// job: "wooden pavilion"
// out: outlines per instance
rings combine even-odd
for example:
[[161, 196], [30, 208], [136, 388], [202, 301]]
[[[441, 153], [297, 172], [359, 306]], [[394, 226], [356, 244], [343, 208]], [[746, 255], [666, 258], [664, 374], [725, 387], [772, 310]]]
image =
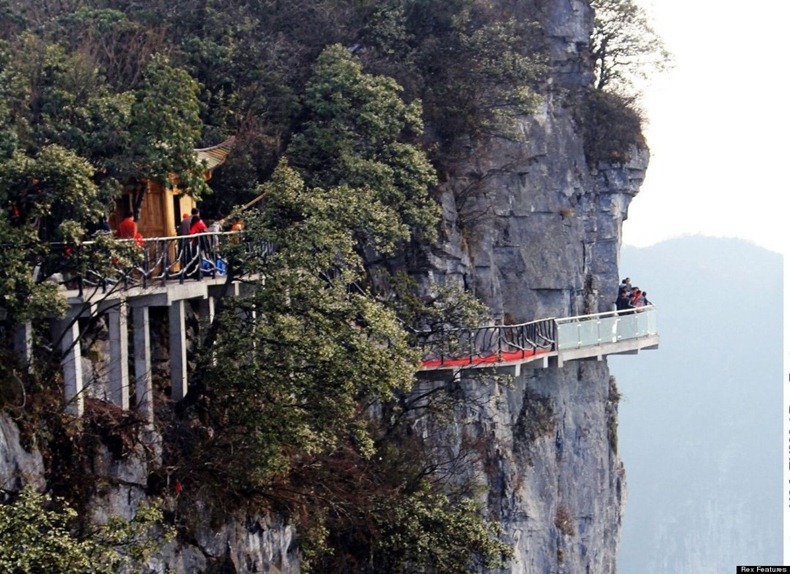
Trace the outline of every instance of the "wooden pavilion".
[[[137, 219], [137, 231], [144, 237], [172, 237], [178, 235], [178, 227], [183, 213], [189, 213], [196, 205], [196, 201], [186, 190], [180, 189], [175, 185], [169, 188], [150, 180], [143, 180], [137, 186], [144, 186], [144, 196]], [[198, 161], [204, 165], [206, 181], [211, 178], [213, 170], [223, 164], [235, 141], [233, 136], [217, 145], [194, 150]], [[131, 188], [116, 201], [114, 212], [110, 214], [109, 223], [113, 229], [117, 229], [117, 223], [121, 221], [127, 211], [132, 211], [135, 194], [142, 190]]]

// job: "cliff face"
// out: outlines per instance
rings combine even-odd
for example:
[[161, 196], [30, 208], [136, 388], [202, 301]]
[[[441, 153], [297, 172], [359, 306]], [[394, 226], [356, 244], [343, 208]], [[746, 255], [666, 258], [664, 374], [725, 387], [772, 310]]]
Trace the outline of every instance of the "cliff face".
[[[490, 139], [452, 167], [441, 195], [444, 218], [444, 242], [430, 254], [421, 272], [427, 281], [462, 283], [490, 306], [497, 320], [514, 323], [533, 319], [592, 313], [610, 309], [616, 292], [621, 228], [629, 203], [640, 187], [648, 161], [647, 150], [632, 148], [628, 162], [590, 168], [585, 160], [581, 131], [573, 112], [573, 98], [592, 81], [586, 51], [593, 18], [586, 0], [550, 0], [541, 7], [553, 72], [539, 110], [518, 124], [519, 139]], [[563, 368], [525, 368], [513, 382], [462, 379], [457, 389], [462, 398], [447, 427], [431, 420], [416, 420], [414, 426], [426, 439], [441, 437], [440, 448], [459, 457], [475, 445], [463, 474], [482, 485], [481, 496], [492, 518], [501, 520], [516, 552], [509, 572], [614, 572], [624, 491], [623, 468], [616, 451], [617, 399], [605, 361], [586, 360], [567, 363]], [[183, 572], [205, 571], [207, 565], [229, 564], [239, 572], [299, 572], [298, 556], [292, 554], [293, 529], [274, 517], [241, 517], [217, 530], [201, 524], [197, 538], [189, 545], [174, 545], [155, 567]], [[129, 516], [146, 491], [145, 452], [122, 465], [105, 456], [105, 475], [116, 478], [117, 487], [108, 489], [94, 505], [97, 515], [114, 513]], [[0, 442], [0, 480], [4, 485], [19, 475], [40, 480], [43, 470], [39, 459], [17, 448], [13, 423], [1, 418], [4, 442]]]
[[[647, 150], [634, 147], [625, 163], [589, 167], [585, 160], [581, 132], [569, 104], [577, 90], [590, 84], [584, 49], [592, 25], [587, 3], [557, 0], [545, 12], [544, 28], [549, 34], [554, 75], [540, 110], [517, 126], [524, 142], [501, 139], [490, 141], [454, 167], [442, 198], [446, 243], [431, 255], [428, 280], [464, 284], [490, 305], [497, 320], [513, 323], [611, 310], [616, 295], [621, 231], [630, 201], [639, 190], [648, 162]], [[605, 361], [585, 360], [566, 364], [563, 368], [525, 368], [510, 385], [492, 380], [466, 380], [462, 372], [460, 388], [469, 406], [456, 412], [450, 429], [432, 430], [429, 420], [416, 422], [427, 440], [434, 434], [455, 447], [455, 457], [471, 444], [478, 445], [480, 456], [467, 476], [484, 485], [484, 498], [491, 515], [501, 520], [516, 551], [510, 572], [614, 572], [625, 489], [623, 466], [617, 454], [617, 392]]]

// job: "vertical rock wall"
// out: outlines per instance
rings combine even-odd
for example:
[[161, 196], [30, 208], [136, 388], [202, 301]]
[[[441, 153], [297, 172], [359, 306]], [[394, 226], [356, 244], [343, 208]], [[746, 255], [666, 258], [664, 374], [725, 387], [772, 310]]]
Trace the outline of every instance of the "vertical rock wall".
[[[454, 165], [442, 197], [445, 243], [430, 256], [427, 280], [467, 285], [491, 307], [495, 319], [509, 323], [611, 310], [616, 296], [622, 225], [630, 202], [641, 186], [648, 161], [648, 151], [634, 147], [625, 163], [590, 167], [585, 160], [581, 131], [573, 112], [575, 99], [592, 81], [586, 50], [592, 24], [588, 3], [569, 0], [553, 0], [542, 7], [553, 72], [541, 107], [518, 125], [521, 138], [488, 140], [470, 154], [470, 160]], [[469, 405], [458, 409], [449, 428], [437, 433], [460, 453], [472, 443], [483, 451], [467, 475], [483, 485], [483, 498], [492, 517], [501, 520], [516, 553], [508, 573], [586, 572], [599, 573], [615, 572], [624, 489], [624, 471], [616, 450], [617, 392], [605, 361], [592, 360], [568, 362], [563, 368], [524, 368], [512, 384], [460, 374]], [[427, 439], [430, 421], [417, 421]]]

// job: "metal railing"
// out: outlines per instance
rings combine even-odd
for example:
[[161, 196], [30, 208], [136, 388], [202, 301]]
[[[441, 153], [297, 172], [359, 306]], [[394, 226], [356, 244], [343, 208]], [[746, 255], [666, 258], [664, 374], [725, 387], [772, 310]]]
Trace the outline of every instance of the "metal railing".
[[474, 329], [457, 329], [420, 332], [416, 334], [417, 344], [423, 353], [422, 369], [451, 368], [469, 366], [477, 366], [507, 362], [523, 362], [548, 353], [561, 355], [565, 351], [618, 343], [657, 334], [655, 306], [648, 306], [626, 311], [616, 311], [557, 319], [545, 319], [517, 325], [505, 325], [487, 326]]
[[[253, 258], [267, 258], [276, 251], [271, 243], [248, 240], [243, 232], [208, 232], [194, 235], [138, 239], [115, 239], [108, 237], [75, 245], [51, 244], [48, 252], [35, 262], [35, 276], [40, 280], [54, 281], [82, 296], [86, 289], [145, 287], [174, 281], [201, 280], [207, 277], [217, 278], [227, 274], [231, 264], [234, 278], [247, 274], [245, 263]], [[557, 319], [551, 318], [513, 325], [492, 325], [475, 328], [420, 331], [413, 333], [416, 346], [421, 349], [424, 369], [471, 366], [512, 361], [526, 361], [536, 356], [620, 342], [657, 334], [655, 306], [648, 306], [626, 311], [615, 311]]]
[[435, 331], [425, 331], [416, 333], [417, 345], [423, 352], [423, 368], [435, 368], [493, 363], [505, 361], [523, 360], [541, 353], [555, 350], [555, 323], [553, 319], [543, 319], [522, 324], [486, 326], [472, 329], [455, 329]]
[[[105, 241], [87, 241], [77, 245], [52, 244], [48, 255], [37, 263], [35, 273], [40, 279], [53, 281], [82, 295], [85, 289], [107, 289], [120, 283], [123, 288], [139, 286], [144, 288], [157, 283], [162, 284], [171, 281], [201, 280], [206, 277], [224, 276], [228, 271], [228, 252], [235, 249], [235, 255], [265, 257], [270, 256], [274, 251], [272, 244], [247, 241], [242, 232], [209, 232], [196, 235], [137, 239], [114, 239], [109, 243]], [[236, 277], [243, 275], [245, 270], [242, 264], [235, 272]]]

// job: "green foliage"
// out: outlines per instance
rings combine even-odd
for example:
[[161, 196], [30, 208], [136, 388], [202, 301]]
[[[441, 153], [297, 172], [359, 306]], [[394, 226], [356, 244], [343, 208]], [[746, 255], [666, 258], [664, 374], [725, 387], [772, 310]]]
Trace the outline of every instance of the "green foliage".
[[194, 143], [200, 137], [202, 125], [199, 114], [198, 85], [185, 71], [172, 66], [163, 58], [156, 57], [151, 60], [144, 73], [142, 86], [135, 94], [135, 101], [132, 107], [132, 121], [130, 126], [131, 162], [134, 169], [140, 175], [154, 180], [166, 186], [178, 181], [182, 187], [197, 197], [206, 190], [204, 171], [197, 163], [194, 153]]
[[91, 63], [92, 67], [102, 71], [105, 78], [114, 91], [121, 93], [138, 87], [143, 74], [151, 59], [155, 54], [167, 52], [168, 46], [162, 28], [135, 20], [121, 10], [109, 8], [94, 8], [82, 6], [73, 11], [61, 14], [52, 25], [52, 33], [66, 49], [70, 53], [80, 54], [82, 58]]
[[[259, 496], [290, 514], [299, 526], [305, 571], [334, 572], [341, 567], [351, 571], [400, 571], [416, 561], [437, 572], [458, 572], [459, 565], [494, 564], [505, 550], [494, 525], [484, 520], [472, 503], [452, 504], [440, 494], [442, 482], [428, 483], [420, 462], [426, 454], [416, 450], [411, 457], [391, 457], [398, 433], [382, 434], [367, 422], [369, 405], [390, 402], [410, 389], [419, 358], [396, 312], [418, 314], [418, 306], [410, 302], [391, 306], [367, 291], [368, 277], [358, 241], [383, 249], [397, 237], [405, 217], [367, 186], [352, 187], [347, 183], [308, 188], [298, 172], [282, 161], [262, 190], [265, 209], [245, 218], [245, 241], [234, 247], [247, 253], [246, 270], [265, 272], [265, 278], [246, 299], [225, 302], [196, 374], [201, 390], [193, 411], [200, 424], [190, 424], [191, 433], [177, 456], [190, 492], [208, 484], [212, 490], [222, 489], [228, 500], [254, 500]], [[449, 315], [447, 320], [462, 320], [476, 313], [438, 297], [433, 313]], [[357, 127], [361, 122], [352, 109], [331, 117], [339, 134], [346, 121]], [[249, 258], [250, 249], [262, 242], [277, 244], [277, 251], [261, 259]], [[390, 117], [379, 122], [372, 111], [364, 121], [371, 125], [386, 125]], [[392, 533], [386, 546], [379, 545], [383, 530]], [[353, 173], [348, 179], [362, 183], [364, 179]], [[358, 75], [356, 64], [344, 69]], [[364, 113], [368, 108], [361, 104], [354, 109]], [[365, 141], [352, 143], [364, 150]]]
[[547, 69], [537, 42], [541, 35], [529, 15], [516, 5], [493, 5], [487, 2], [461, 1], [436, 3], [412, 0], [396, 3], [403, 7], [402, 13], [392, 9], [381, 32], [389, 37], [395, 15], [402, 14], [405, 41], [411, 48], [404, 59], [409, 63], [409, 85], [415, 85], [424, 103], [426, 122], [445, 153], [455, 151], [466, 145], [468, 140], [491, 134], [511, 136], [513, 119], [532, 111], [538, 100], [537, 88]]
[[381, 532], [376, 549], [382, 564], [375, 570], [396, 573], [404, 573], [417, 571], [438, 574], [453, 574], [479, 572], [483, 569], [505, 568], [504, 560], [512, 555], [512, 549], [500, 539], [502, 532], [496, 524], [483, 521], [480, 516], [480, 508], [471, 498], [452, 502], [445, 496], [420, 490], [403, 499], [400, 503], [386, 512], [387, 520], [380, 525]]
[[105, 524], [78, 535], [74, 529], [78, 513], [61, 500], [53, 499], [47, 495], [38, 493], [30, 487], [24, 487], [14, 503], [0, 505], [0, 570], [9, 574], [33, 574], [43, 572], [56, 572], [60, 574], [112, 574], [124, 567], [142, 564], [164, 543], [173, 536], [172, 530], [162, 526], [162, 511], [157, 507], [141, 507], [131, 521], [112, 516]]
[[[362, 292], [347, 288], [362, 279], [362, 265], [354, 250], [353, 229], [362, 223], [369, 212], [342, 193], [323, 192], [319, 189], [305, 190], [297, 173], [282, 165], [266, 189], [271, 201], [261, 217], [245, 219], [245, 228], [254, 245], [257, 240], [273, 241], [278, 247], [277, 253], [259, 264], [266, 266], [266, 280], [249, 300], [221, 315], [215, 342], [207, 351], [208, 364], [199, 372], [212, 398], [206, 420], [220, 423], [221, 432], [215, 434], [205, 448], [217, 449], [217, 459], [209, 463], [218, 472], [229, 472], [228, 481], [242, 489], [260, 486], [288, 467], [289, 457], [298, 453], [326, 452], [350, 434], [365, 439], [355, 425], [360, 400], [387, 400], [395, 389], [408, 389], [419, 358], [409, 347], [395, 314]], [[242, 463], [244, 472], [233, 470]], [[223, 460], [232, 452], [233, 461]]]
[[0, 163], [0, 200], [5, 204], [11, 204], [11, 223], [19, 227], [29, 225], [36, 229], [41, 239], [53, 241], [71, 241], [82, 236], [85, 232], [81, 227], [84, 223], [97, 220], [101, 215], [103, 206], [99, 199], [98, 189], [92, 179], [93, 169], [87, 161], [66, 149], [56, 145], [45, 146], [34, 158], [17, 152], [8, 160]]
[[[41, 283], [68, 263], [68, 274], [81, 275], [89, 265], [99, 273], [103, 265], [128, 258], [121, 247], [102, 241], [88, 248], [76, 249], [87, 237], [87, 230], [106, 214], [122, 185], [146, 177], [170, 184], [176, 179], [197, 194], [206, 189], [202, 166], [197, 165], [193, 149], [201, 129], [196, 83], [184, 72], [167, 64], [162, 58], [151, 58], [139, 86], [129, 92], [114, 92], [90, 55], [83, 51], [68, 53], [62, 46], [27, 32], [7, 44], [0, 44], [0, 194], [0, 239], [4, 247], [0, 256], [6, 273], [2, 283], [2, 306], [11, 321], [56, 314], [63, 308], [55, 293], [55, 284]], [[123, 20], [118, 12], [94, 14], [97, 29], [111, 27]], [[67, 242], [51, 254], [47, 242]], [[81, 12], [72, 18], [88, 17]]]
[[358, 61], [343, 46], [335, 45], [326, 49], [318, 59], [313, 76], [307, 86], [304, 105], [306, 119], [294, 137], [287, 151], [291, 163], [299, 169], [308, 186], [330, 189], [343, 185], [345, 196], [361, 195], [372, 217], [363, 218], [368, 224], [355, 229], [361, 241], [368, 241], [380, 251], [392, 251], [396, 243], [409, 239], [413, 233], [428, 239], [435, 237], [435, 226], [438, 222], [438, 210], [428, 195], [429, 186], [435, 182], [435, 174], [424, 153], [405, 140], [422, 132], [421, 110], [417, 101], [407, 105], [399, 97], [400, 88], [392, 79], [364, 73]]
[[671, 56], [660, 37], [654, 31], [645, 10], [634, 0], [592, 0], [591, 4], [595, 14], [594, 28], [592, 38], [591, 49], [594, 65], [595, 89], [626, 93], [634, 89], [636, 83], [644, 79], [650, 71], [662, 71], [671, 65]]
[[633, 147], [644, 147], [646, 143], [642, 131], [642, 118], [632, 99], [613, 92], [591, 90], [585, 96], [579, 108], [585, 155], [589, 166], [597, 167], [599, 162], [624, 163], [630, 157]]
[[447, 486], [431, 474], [430, 462], [417, 440], [394, 439], [392, 434], [383, 435], [372, 425], [368, 431], [376, 435], [375, 456], [366, 457], [350, 442], [341, 445], [330, 453], [303, 458], [287, 477], [287, 483], [273, 486], [272, 491], [287, 499], [288, 508], [298, 527], [303, 571], [312, 573], [413, 572], [459, 573], [479, 570], [483, 567], [502, 567], [513, 552], [503, 540], [500, 526], [486, 519], [480, 506], [467, 497], [456, 493], [449, 496], [441, 492]]
[[12, 227], [5, 217], [0, 216], [0, 242], [3, 246], [0, 250], [0, 265], [4, 271], [0, 280], [0, 310], [9, 324], [17, 324], [35, 317], [58, 316], [65, 311], [65, 301], [57, 297], [57, 285], [50, 282], [40, 282], [34, 275], [31, 266], [31, 257], [39, 256], [43, 258], [46, 254], [41, 247], [34, 251], [30, 246], [36, 244], [37, 239], [32, 228], [20, 229]]

